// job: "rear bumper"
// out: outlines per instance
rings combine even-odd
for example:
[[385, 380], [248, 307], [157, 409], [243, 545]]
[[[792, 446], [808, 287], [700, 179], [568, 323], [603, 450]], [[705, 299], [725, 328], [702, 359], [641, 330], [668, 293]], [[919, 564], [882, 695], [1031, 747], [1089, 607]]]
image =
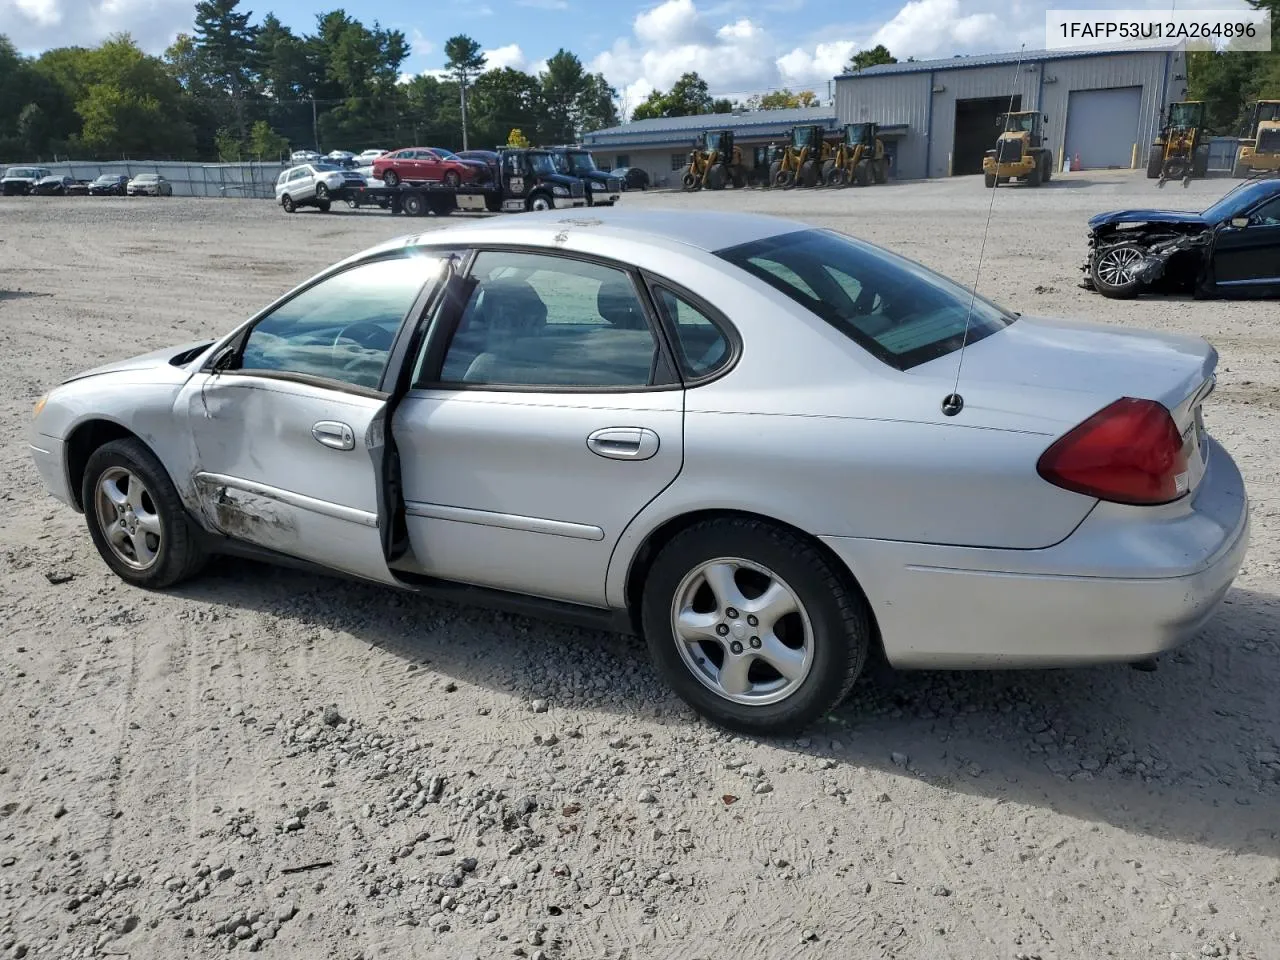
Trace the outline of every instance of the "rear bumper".
[[1140, 660], [1170, 649], [1192, 638], [1213, 615], [1241, 568], [1249, 541], [1249, 505], [1242, 478], [1231, 457], [1215, 442], [1209, 439], [1206, 473], [1191, 501], [1145, 511], [1100, 503], [1071, 536], [1051, 548], [1020, 551], [881, 542], [829, 537], [823, 540], [848, 564], [861, 584], [876, 615], [888, 661], [902, 668], [998, 668], [1071, 666]]
[[38, 433], [32, 435], [29, 445], [29, 450], [41, 479], [49, 494], [66, 505], [74, 507], [74, 502], [67, 476], [63, 441], [53, 437]]

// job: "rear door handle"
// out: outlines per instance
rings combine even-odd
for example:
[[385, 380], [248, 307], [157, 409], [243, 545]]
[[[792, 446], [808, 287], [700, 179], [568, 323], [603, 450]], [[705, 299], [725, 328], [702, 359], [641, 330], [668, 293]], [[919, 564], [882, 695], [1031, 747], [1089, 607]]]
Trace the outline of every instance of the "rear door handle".
[[592, 452], [603, 457], [622, 460], [645, 460], [655, 455], [660, 445], [660, 439], [657, 433], [650, 429], [641, 427], [613, 427], [597, 430], [588, 436], [587, 445]]
[[345, 423], [334, 421], [319, 421], [312, 427], [312, 436], [321, 444], [336, 450], [350, 450], [354, 448], [354, 433], [351, 427]]

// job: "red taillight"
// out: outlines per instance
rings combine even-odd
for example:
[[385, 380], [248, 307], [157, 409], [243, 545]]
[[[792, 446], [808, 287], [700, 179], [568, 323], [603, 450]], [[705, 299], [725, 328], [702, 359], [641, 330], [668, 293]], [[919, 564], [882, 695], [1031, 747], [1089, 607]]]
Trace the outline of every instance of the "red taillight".
[[1150, 400], [1123, 398], [1103, 409], [1060, 438], [1043, 453], [1037, 464], [1038, 472], [1043, 479], [1060, 487], [1104, 500], [1120, 503], [1150, 505], [1170, 502], [1184, 495], [1188, 488], [1188, 462], [1182, 438], [1170, 413], [1163, 405]]

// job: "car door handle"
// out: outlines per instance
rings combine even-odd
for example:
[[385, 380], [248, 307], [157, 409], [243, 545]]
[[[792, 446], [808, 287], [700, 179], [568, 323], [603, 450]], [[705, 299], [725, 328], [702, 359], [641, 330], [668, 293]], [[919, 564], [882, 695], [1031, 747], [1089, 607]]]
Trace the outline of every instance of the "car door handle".
[[599, 429], [588, 436], [587, 445], [592, 452], [603, 457], [622, 460], [645, 460], [655, 455], [660, 445], [660, 439], [657, 433], [647, 428], [637, 427], [614, 427]]
[[312, 436], [321, 444], [337, 450], [350, 450], [354, 448], [354, 433], [351, 427], [345, 423], [334, 421], [319, 421], [312, 427]]

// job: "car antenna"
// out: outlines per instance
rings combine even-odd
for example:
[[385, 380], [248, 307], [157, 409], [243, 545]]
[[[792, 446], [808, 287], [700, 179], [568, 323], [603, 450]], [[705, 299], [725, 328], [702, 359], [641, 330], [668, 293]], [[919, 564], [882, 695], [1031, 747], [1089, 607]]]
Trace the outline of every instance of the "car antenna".
[[[997, 175], [992, 185], [989, 207], [980, 248], [970, 300], [965, 320], [965, 325], [958, 357], [954, 383], [952, 392], [943, 398], [941, 408], [944, 415], [953, 417], [960, 413], [964, 406], [964, 400], [958, 391], [977, 292], [993, 210], [996, 192], [1000, 183], [998, 173], [999, 139], [997, 145]], [[1022, 58], [1025, 47], [1025, 41], [1020, 47], [1016, 64], [1009, 101], [1009, 107], [1006, 113], [1003, 132], [1007, 132], [1009, 127], [1009, 115], [1013, 110]], [[1040, 110], [1041, 106], [1038, 102], [1035, 109]]]

